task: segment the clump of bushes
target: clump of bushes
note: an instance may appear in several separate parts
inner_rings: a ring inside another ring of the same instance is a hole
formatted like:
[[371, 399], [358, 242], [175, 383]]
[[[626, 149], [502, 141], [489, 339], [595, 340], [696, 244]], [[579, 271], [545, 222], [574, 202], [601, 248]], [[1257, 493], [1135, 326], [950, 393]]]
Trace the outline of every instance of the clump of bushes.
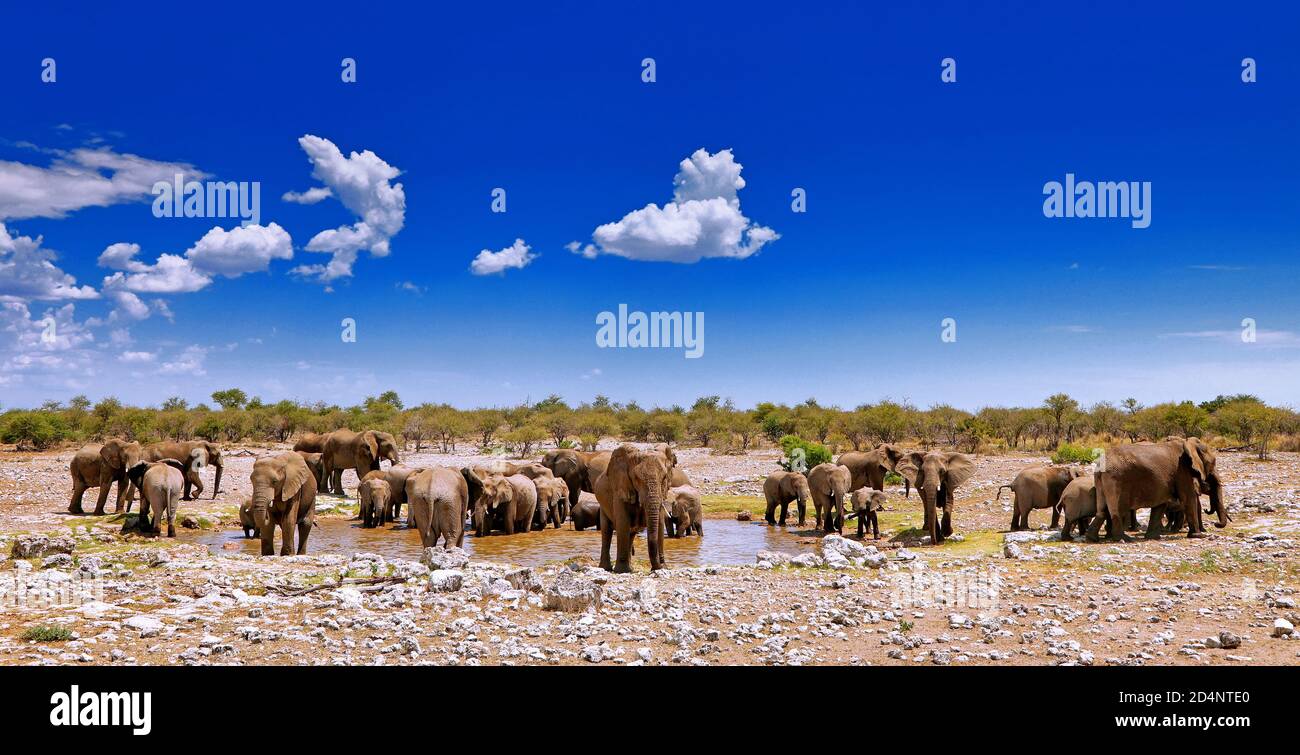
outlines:
[[1081, 445], [1068, 443], [1061, 443], [1051, 457], [1053, 463], [1061, 464], [1076, 463], [1086, 464], [1095, 461], [1099, 455], [1098, 450]]
[[25, 641], [48, 642], [62, 642], [71, 640], [74, 634], [68, 629], [64, 627], [58, 627], [43, 625], [27, 628], [21, 635], [21, 639]]
[[34, 411], [17, 411], [7, 414], [0, 425], [0, 441], [15, 444], [19, 450], [44, 450], [68, 438], [68, 429], [59, 416], [50, 413]]
[[780, 464], [787, 471], [796, 471], [805, 472], [822, 463], [828, 463], [832, 461], [832, 454], [826, 446], [815, 442], [805, 440], [795, 435], [784, 435], [779, 441], [784, 457]]

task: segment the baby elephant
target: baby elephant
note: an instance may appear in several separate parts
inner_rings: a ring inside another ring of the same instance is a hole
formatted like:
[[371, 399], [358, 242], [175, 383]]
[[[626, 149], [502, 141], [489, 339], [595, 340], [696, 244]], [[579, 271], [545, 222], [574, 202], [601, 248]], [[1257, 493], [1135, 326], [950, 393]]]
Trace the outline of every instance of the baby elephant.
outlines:
[[242, 503], [239, 510], [239, 515], [241, 526], [243, 530], [245, 538], [251, 538], [258, 530], [252, 511], [252, 499], [248, 498]]
[[668, 492], [669, 501], [665, 518], [666, 535], [670, 537], [683, 537], [692, 532], [702, 537], [702, 505], [699, 493], [693, 486], [686, 485], [670, 488]]
[[872, 532], [874, 539], [880, 539], [877, 512], [883, 510], [887, 497], [884, 492], [863, 487], [853, 491], [850, 497], [852, 512], [846, 518], [858, 518], [858, 538], [862, 539], [869, 528]]
[[572, 520], [575, 531], [580, 531], [588, 527], [599, 528], [600, 516], [601, 512], [599, 503], [593, 494], [583, 491], [580, 495], [578, 503], [572, 509], [568, 516]]
[[[1077, 525], [1080, 536], [1084, 535], [1093, 518], [1097, 515], [1095, 480], [1094, 475], [1084, 475], [1071, 480], [1062, 493], [1060, 499], [1060, 503], [1063, 510], [1064, 522], [1061, 532], [1061, 541], [1072, 541], [1072, 531]], [[1108, 536], [1112, 524], [1107, 521], [1107, 532]]]
[[387, 520], [391, 512], [392, 491], [382, 472], [370, 471], [361, 482], [358, 489], [359, 507], [359, 513], [363, 528], [380, 527]]
[[166, 517], [168, 538], [175, 538], [174, 521], [176, 510], [184, 488], [187, 468], [180, 462], [169, 459], [157, 462], [140, 462], [127, 471], [128, 480], [140, 491], [142, 500], [137, 525], [142, 532], [156, 535], [161, 533], [162, 518]]

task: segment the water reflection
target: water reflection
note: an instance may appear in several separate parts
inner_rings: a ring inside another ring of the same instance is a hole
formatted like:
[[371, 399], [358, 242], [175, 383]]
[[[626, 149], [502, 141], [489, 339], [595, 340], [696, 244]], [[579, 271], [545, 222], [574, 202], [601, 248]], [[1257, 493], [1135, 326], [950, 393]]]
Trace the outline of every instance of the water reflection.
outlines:
[[[769, 527], [763, 522], [725, 520], [706, 520], [704, 537], [666, 538], [666, 559], [669, 566], [724, 565], [753, 564], [756, 552], [766, 550], [796, 554], [814, 549], [816, 541], [814, 532]], [[577, 532], [568, 527], [511, 535], [495, 535], [477, 539], [467, 532], [465, 549], [480, 559], [531, 566], [580, 557], [599, 559], [600, 535], [593, 529]], [[318, 520], [309, 537], [308, 553], [350, 555], [357, 552], [377, 553], [391, 559], [419, 560], [421, 551], [419, 534], [401, 524], [364, 530], [356, 520], [330, 518]], [[245, 539], [240, 529], [214, 531], [180, 531], [179, 535], [205, 544], [215, 553], [236, 550], [253, 555], [260, 553], [260, 540]], [[646, 553], [644, 535], [638, 535], [635, 546], [636, 559], [644, 560]], [[277, 529], [277, 553], [279, 546], [279, 533]]]

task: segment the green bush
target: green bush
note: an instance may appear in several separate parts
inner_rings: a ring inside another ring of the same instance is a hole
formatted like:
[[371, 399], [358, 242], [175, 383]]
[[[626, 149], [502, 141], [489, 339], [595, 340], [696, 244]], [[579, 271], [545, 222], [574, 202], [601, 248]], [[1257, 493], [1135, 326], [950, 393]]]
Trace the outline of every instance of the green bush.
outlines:
[[0, 440], [6, 443], [12, 443], [23, 449], [43, 450], [65, 439], [68, 435], [67, 428], [59, 416], [51, 413], [32, 411], [14, 412], [5, 419], [0, 435]]
[[64, 642], [72, 639], [73, 635], [71, 631], [64, 627], [58, 627], [41, 625], [26, 629], [21, 635], [21, 639], [25, 641], [48, 642]]
[[1061, 443], [1051, 458], [1054, 463], [1062, 464], [1069, 463], [1090, 463], [1096, 460], [1099, 455], [1097, 450], [1080, 445], [1067, 443]]
[[[795, 435], [784, 435], [779, 442], [785, 458], [781, 462], [782, 468], [788, 471], [801, 471], [805, 472], [822, 463], [828, 463], [832, 461], [832, 454], [826, 446], [815, 442], [805, 440]], [[797, 462], [800, 451], [802, 451], [802, 465]]]

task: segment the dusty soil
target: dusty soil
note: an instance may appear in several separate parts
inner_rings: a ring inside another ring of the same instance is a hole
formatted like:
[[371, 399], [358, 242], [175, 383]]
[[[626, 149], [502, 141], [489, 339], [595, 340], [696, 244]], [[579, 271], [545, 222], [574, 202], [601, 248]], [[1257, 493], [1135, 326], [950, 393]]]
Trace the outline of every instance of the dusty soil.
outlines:
[[[369, 553], [316, 550], [303, 557], [262, 557], [199, 543], [196, 530], [238, 530], [237, 505], [248, 493], [252, 461], [276, 448], [232, 448], [221, 494], [212, 500], [210, 471], [203, 500], [183, 502], [179, 519], [190, 529], [174, 540], [121, 535], [121, 517], [68, 516], [70, 450], [48, 454], [0, 453], [0, 664], [1020, 664], [1300, 664], [1300, 636], [1274, 627], [1279, 619], [1300, 625], [1295, 604], [1300, 574], [1300, 455], [1281, 453], [1265, 464], [1234, 453], [1220, 454], [1219, 466], [1234, 523], [1200, 541], [1178, 536], [1113, 545], [1063, 541], [1046, 528], [1009, 535], [1010, 501], [993, 495], [1019, 468], [1045, 460], [1034, 456], [979, 457], [977, 474], [960, 492], [954, 521], [959, 537], [939, 547], [917, 544], [909, 530], [921, 523], [919, 501], [891, 488], [880, 541], [817, 537], [810, 529], [794, 533], [803, 547], [782, 553], [755, 553], [751, 565], [674, 568], [651, 575], [642, 560], [633, 575], [611, 575], [594, 568], [600, 538], [590, 532], [589, 551], [545, 566], [521, 567], [442, 554], [426, 564]], [[709, 517], [734, 519], [740, 509], [762, 520], [761, 479], [777, 467], [775, 451], [729, 456], [684, 448], [678, 460], [705, 495]], [[404, 457], [409, 464], [458, 466], [487, 457], [425, 452]], [[354, 501], [322, 495], [318, 516], [346, 520], [355, 512]], [[65, 638], [23, 639], [35, 628], [66, 630]], [[1032, 527], [1047, 528], [1050, 511], [1031, 514]], [[91, 511], [96, 490], [89, 490], [84, 505]]]

